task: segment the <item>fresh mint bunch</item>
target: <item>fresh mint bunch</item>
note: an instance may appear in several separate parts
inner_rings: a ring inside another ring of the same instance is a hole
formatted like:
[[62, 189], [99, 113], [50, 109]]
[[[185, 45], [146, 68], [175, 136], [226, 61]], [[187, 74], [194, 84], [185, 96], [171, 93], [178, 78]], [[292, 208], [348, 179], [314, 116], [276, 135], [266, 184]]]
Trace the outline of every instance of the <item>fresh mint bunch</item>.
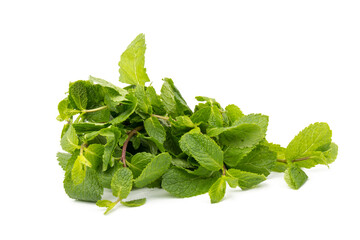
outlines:
[[[57, 119], [64, 122], [60, 143], [64, 151], [57, 154], [59, 164], [65, 172], [64, 187], [69, 197], [78, 200], [94, 202], [100, 207], [106, 207], [106, 214], [119, 203], [128, 207], [136, 207], [144, 204], [147, 199], [126, 200], [133, 188], [162, 188], [174, 196], [182, 198], [208, 193], [212, 204], [224, 199], [227, 185], [232, 188], [251, 189], [263, 182], [272, 171], [284, 172], [284, 178], [290, 188], [298, 189], [309, 179], [303, 170], [320, 164], [329, 165], [337, 158], [338, 146], [332, 142], [332, 133], [327, 123], [314, 123], [302, 130], [285, 148], [266, 140], [269, 117], [261, 114], [244, 114], [237, 105], [232, 104], [223, 108], [215, 99], [202, 96], [196, 97], [199, 102], [192, 111], [171, 79], [165, 78], [159, 95], [151, 85], [145, 85], [150, 81], [145, 68], [145, 35], [139, 34], [121, 56], [119, 64], [120, 82], [130, 85], [123, 88], [114, 85], [102, 79], [90, 76], [88, 80], [81, 80], [70, 83], [67, 95], [58, 105], [59, 115]], [[117, 201], [102, 200], [104, 188], [111, 189]]]

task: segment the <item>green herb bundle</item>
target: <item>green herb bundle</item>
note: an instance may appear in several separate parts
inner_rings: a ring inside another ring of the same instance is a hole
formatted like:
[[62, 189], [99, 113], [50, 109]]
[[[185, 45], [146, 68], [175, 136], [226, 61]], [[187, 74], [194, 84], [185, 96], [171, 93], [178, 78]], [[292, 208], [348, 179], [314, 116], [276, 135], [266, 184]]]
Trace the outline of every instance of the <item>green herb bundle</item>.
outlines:
[[[64, 187], [69, 197], [78, 200], [94, 202], [99, 206], [107, 208], [106, 213], [119, 203], [129, 207], [142, 206], [147, 199], [125, 200], [133, 188], [162, 188], [174, 196], [182, 198], [208, 193], [212, 204], [223, 200], [227, 185], [232, 188], [250, 189], [264, 181], [271, 171], [284, 172], [284, 179], [291, 188], [298, 189], [305, 183], [308, 177], [302, 169], [311, 168], [319, 164], [328, 165], [336, 159], [338, 148], [331, 138], [332, 133], [327, 123], [314, 123], [302, 130], [285, 148], [265, 140], [268, 123], [268, 116], [257, 114], [244, 115], [238, 106], [232, 104], [223, 108], [215, 99], [201, 96], [195, 98], [199, 101], [192, 112], [171, 79], [165, 78], [159, 95], [151, 85], [145, 86], [149, 79], [144, 66], [146, 44], [144, 34], [139, 34], [122, 55], [119, 63], [120, 81], [129, 85], [121, 88], [101, 79], [90, 76], [88, 80], [81, 80], [70, 83], [67, 95], [58, 105], [59, 115], [57, 119], [65, 122], [61, 135], [61, 147], [67, 153], [59, 152], [56, 157], [65, 172]], [[110, 188], [117, 201], [101, 200], [104, 188]]]

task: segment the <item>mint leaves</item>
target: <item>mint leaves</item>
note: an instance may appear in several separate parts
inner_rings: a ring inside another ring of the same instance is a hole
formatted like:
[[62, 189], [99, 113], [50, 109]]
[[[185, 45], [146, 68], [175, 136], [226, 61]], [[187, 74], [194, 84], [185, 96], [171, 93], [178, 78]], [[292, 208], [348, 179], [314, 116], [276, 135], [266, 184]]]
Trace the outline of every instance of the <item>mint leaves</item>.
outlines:
[[[59, 102], [58, 107], [59, 114], [57, 120], [65, 122], [60, 138], [60, 145], [64, 152], [57, 153], [57, 159], [61, 168], [65, 171], [64, 188], [69, 197], [77, 200], [95, 202], [100, 207], [106, 208], [105, 214], [110, 212], [115, 206], [136, 207], [145, 204], [146, 198], [130, 199], [131, 190], [142, 188], [161, 188], [176, 197], [185, 198], [208, 193], [211, 203], [218, 203], [224, 199], [227, 186], [244, 190], [252, 189], [263, 182], [274, 171], [283, 173], [285, 181], [291, 189], [300, 189], [308, 179], [304, 169], [314, 167], [319, 164], [328, 165], [335, 161], [339, 148], [332, 140], [332, 132], [326, 123], [314, 123], [304, 129], [285, 147], [266, 141], [266, 134], [270, 117], [260, 114], [244, 114], [238, 106], [231, 104], [224, 108], [213, 98], [202, 96], [195, 97], [199, 102], [192, 111], [171, 78], [164, 78], [159, 94], [150, 84], [145, 65], [145, 52], [146, 48], [144, 34], [139, 34], [121, 56], [119, 63], [119, 81], [128, 85], [122, 88], [100, 78], [90, 76], [88, 80], [81, 80], [70, 83], [68, 92], [64, 99]], [[102, 199], [104, 188], [110, 189], [116, 200]]]

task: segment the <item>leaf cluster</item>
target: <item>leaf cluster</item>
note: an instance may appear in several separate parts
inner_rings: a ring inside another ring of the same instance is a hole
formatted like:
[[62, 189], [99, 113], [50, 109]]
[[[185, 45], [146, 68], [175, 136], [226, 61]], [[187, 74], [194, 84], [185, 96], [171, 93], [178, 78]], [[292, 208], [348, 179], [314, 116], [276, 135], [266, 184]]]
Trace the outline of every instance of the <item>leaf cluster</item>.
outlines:
[[[223, 108], [215, 99], [202, 96], [195, 97], [199, 102], [192, 111], [170, 77], [163, 79], [163, 84], [159, 93], [150, 85], [145, 66], [145, 52], [146, 48], [144, 34], [139, 34], [121, 56], [119, 64], [119, 81], [128, 85], [122, 88], [104, 80], [90, 76], [88, 80], [81, 80], [70, 83], [66, 96], [58, 105], [59, 115], [57, 119], [65, 123], [61, 135], [60, 145], [64, 151], [57, 154], [57, 158], [61, 167], [65, 171], [64, 188], [69, 197], [78, 200], [94, 202], [100, 207], [106, 207], [106, 214], [119, 203], [128, 207], [142, 206], [147, 199], [126, 200], [133, 188], [162, 188], [174, 196], [184, 198], [209, 193], [211, 203], [217, 203], [224, 198], [227, 186], [244, 190], [253, 188], [265, 180], [272, 171], [284, 172], [284, 179], [291, 188], [298, 189], [305, 183], [308, 177], [303, 170], [321, 164], [328, 165], [336, 159], [338, 149], [336, 144], [332, 142], [330, 127], [325, 123], [315, 123], [302, 130], [285, 148], [266, 140], [269, 117], [261, 114], [244, 114], [237, 105], [231, 104]], [[111, 189], [116, 201], [102, 199], [104, 188]]]

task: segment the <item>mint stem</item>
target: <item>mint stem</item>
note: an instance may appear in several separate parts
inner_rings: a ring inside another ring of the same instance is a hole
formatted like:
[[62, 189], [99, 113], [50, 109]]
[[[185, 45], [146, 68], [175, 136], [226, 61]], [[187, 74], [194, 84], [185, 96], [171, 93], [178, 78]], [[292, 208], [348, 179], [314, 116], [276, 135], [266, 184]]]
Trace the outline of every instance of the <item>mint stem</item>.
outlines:
[[103, 107], [99, 107], [94, 109], [87, 109], [81, 111], [84, 113], [89, 113], [99, 111], [107, 108], [107, 106], [101, 106]]
[[151, 114], [151, 116], [161, 119], [166, 120], [168, 121], [169, 119], [169, 117], [162, 116], [154, 114]]
[[126, 150], [129, 142], [132, 137], [133, 136], [140, 130], [144, 127], [143, 126], [139, 126], [135, 128], [128, 133], [128, 136], [123, 145], [121, 159], [123, 163], [123, 166], [126, 167]]
[[225, 164], [223, 166], [222, 175], [224, 175], [225, 177], [226, 173], [226, 169], [227, 171]]
[[[302, 157], [304, 158], [301, 158], [297, 159], [291, 161], [293, 162], [297, 162], [307, 160], [311, 158], [309, 157]], [[287, 163], [287, 160], [283, 159], [277, 159], [277, 162], [286, 163]]]

